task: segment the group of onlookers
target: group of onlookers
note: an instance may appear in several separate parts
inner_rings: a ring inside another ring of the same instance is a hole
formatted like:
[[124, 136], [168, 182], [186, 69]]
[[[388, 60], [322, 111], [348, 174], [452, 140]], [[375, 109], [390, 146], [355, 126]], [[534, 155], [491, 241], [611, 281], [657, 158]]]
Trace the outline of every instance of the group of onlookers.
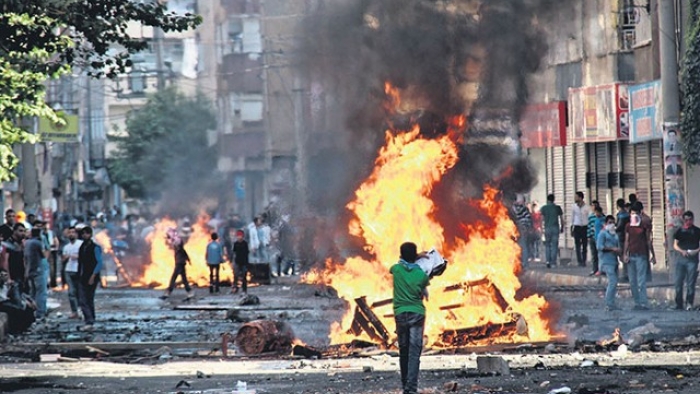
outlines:
[[[91, 330], [95, 319], [94, 296], [102, 266], [102, 249], [92, 241], [93, 229], [89, 226], [71, 226], [65, 229], [67, 240], [60, 257], [63, 263], [59, 265], [58, 238], [44, 221], [34, 218], [32, 222], [19, 221], [13, 208], [5, 211], [5, 221], [0, 227], [0, 273], [3, 278], [2, 287], [7, 289], [7, 294], [15, 294], [15, 305], [18, 300], [16, 295], [20, 294], [25, 307], [33, 309], [35, 320], [43, 321], [47, 315], [47, 300], [49, 287], [56, 287], [58, 275], [62, 278], [62, 284], [67, 286], [71, 310], [70, 318], [79, 318], [78, 310], [82, 311], [83, 318], [85, 322], [84, 329]], [[27, 216], [26, 220], [33, 219]]]
[[[232, 265], [234, 276], [231, 288], [231, 294], [239, 293], [239, 287], [243, 294], [247, 294], [247, 279], [251, 264], [269, 264], [272, 277], [294, 272], [294, 264], [291, 258], [292, 250], [291, 229], [286, 217], [280, 217], [278, 223], [274, 223], [274, 231], [270, 223], [270, 217], [264, 213], [257, 216], [247, 225], [241, 221], [239, 215], [231, 214], [227, 220], [219, 223], [210, 223], [211, 233], [209, 242], [206, 249], [205, 260], [209, 268], [210, 276], [210, 284], [209, 289], [211, 294], [220, 292], [220, 272], [221, 264], [227, 261]], [[189, 261], [189, 257], [184, 249], [185, 239], [184, 225], [180, 225], [180, 230], [174, 227], [168, 229], [167, 242], [175, 254], [175, 266], [168, 289], [160, 298], [165, 299], [169, 297], [176, 285], [176, 281], [179, 276], [185, 285], [187, 293], [186, 299], [192, 298], [193, 294], [189, 286], [186, 273], [186, 265]]]
[[[588, 250], [590, 250], [591, 276], [605, 275], [608, 279], [605, 300], [607, 310], [619, 309], [615, 303], [617, 283], [621, 281], [629, 283], [635, 310], [644, 310], [649, 308], [647, 293], [647, 283], [651, 277], [651, 266], [656, 263], [656, 256], [653, 244], [652, 218], [645, 213], [643, 203], [637, 199], [636, 194], [630, 194], [627, 201], [619, 198], [616, 202], [617, 211], [614, 215], [605, 215], [600, 204], [596, 200], [586, 205], [583, 192], [577, 192], [570, 213], [571, 223], [569, 229], [574, 240], [576, 260], [579, 266], [585, 267], [588, 261]], [[689, 310], [693, 308], [698, 269], [698, 255], [700, 251], [700, 229], [694, 225], [694, 215], [692, 211], [688, 211], [683, 214], [683, 225], [675, 231], [673, 236], [675, 256], [675, 308]], [[547, 198], [547, 204], [539, 209], [544, 237], [545, 261], [547, 269], [559, 264], [559, 236], [566, 228], [562, 208], [555, 203], [554, 195], [550, 194]], [[534, 215], [530, 215], [522, 200], [517, 200], [514, 206], [514, 215], [519, 230], [527, 231]], [[529, 243], [520, 242], [524, 254], [529, 253]], [[523, 259], [523, 267], [527, 268], [527, 260]], [[621, 266], [622, 274], [618, 275]]]

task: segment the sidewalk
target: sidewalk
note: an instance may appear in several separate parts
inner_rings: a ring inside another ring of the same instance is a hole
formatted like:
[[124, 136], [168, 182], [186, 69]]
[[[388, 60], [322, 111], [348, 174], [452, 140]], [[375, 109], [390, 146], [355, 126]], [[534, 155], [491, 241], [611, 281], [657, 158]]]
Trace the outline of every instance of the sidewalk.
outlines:
[[[538, 287], [585, 287], [598, 288], [602, 290], [607, 286], [607, 280], [605, 276], [590, 276], [591, 268], [590, 262], [586, 267], [580, 267], [576, 263], [565, 265], [558, 265], [548, 269], [543, 262], [535, 261], [537, 262], [531, 262], [529, 268], [522, 273], [521, 278], [528, 282], [533, 283]], [[648, 282], [647, 287], [648, 298], [660, 301], [673, 301], [675, 296], [674, 283], [670, 280], [668, 272], [665, 269], [661, 271], [654, 271], [652, 274], [652, 280]], [[618, 283], [618, 292], [622, 294], [629, 295], [629, 283]]]

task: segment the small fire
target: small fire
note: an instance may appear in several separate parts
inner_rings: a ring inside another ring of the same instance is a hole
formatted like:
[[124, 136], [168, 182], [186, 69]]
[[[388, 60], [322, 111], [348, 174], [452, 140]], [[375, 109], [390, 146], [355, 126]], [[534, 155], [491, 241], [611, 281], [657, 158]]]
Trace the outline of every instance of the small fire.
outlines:
[[[146, 239], [151, 248], [150, 254], [151, 262], [146, 268], [143, 275], [139, 280], [140, 285], [153, 286], [162, 290], [168, 286], [174, 267], [174, 253], [166, 241], [166, 233], [168, 228], [177, 228], [177, 223], [171, 219], [165, 218], [155, 224], [155, 229]], [[207, 245], [211, 239], [211, 232], [207, 224], [209, 218], [205, 215], [200, 215], [196, 223], [192, 226], [193, 231], [184, 247], [192, 261], [186, 266], [188, 281], [204, 288], [209, 285], [209, 269], [205, 259]], [[231, 280], [232, 276], [228, 264], [222, 263], [219, 276], [221, 281]]]
[[[352, 256], [342, 263], [327, 260], [324, 268], [311, 272], [304, 277], [305, 282], [333, 286], [340, 296], [354, 306], [356, 298], [366, 296], [368, 305], [377, 304], [373, 311], [391, 334], [395, 331], [392, 303], [382, 302], [392, 297], [392, 279], [388, 269], [398, 261], [398, 249], [401, 242], [412, 241], [424, 250], [436, 248], [450, 261], [443, 276], [434, 277], [429, 287], [430, 299], [425, 303], [427, 311], [425, 333], [431, 344], [441, 344], [442, 334], [447, 331], [491, 325], [517, 325], [509, 335], [496, 335], [487, 342], [511, 342], [548, 340], [553, 336], [544, 313], [547, 303], [543, 297], [535, 295], [520, 299], [515, 295], [521, 286], [518, 278], [520, 249], [514, 239], [518, 233], [496, 189], [485, 186], [482, 198], [463, 208], [483, 212], [492, 222], [462, 223], [463, 233], [457, 239], [445, 242], [443, 225], [435, 221], [436, 204], [430, 197], [433, 187], [458, 160], [457, 135], [456, 128], [464, 129], [466, 122], [465, 117], [455, 117], [448, 122], [450, 126], [446, 135], [432, 139], [421, 136], [418, 126], [407, 132], [386, 132], [386, 144], [379, 152], [373, 172], [357, 190], [354, 199], [347, 207], [355, 217], [349, 222], [349, 233], [365, 240], [365, 250], [375, 257], [370, 260]], [[359, 337], [349, 330], [355, 317], [352, 306], [340, 322], [332, 323], [330, 338], [332, 344], [343, 344]], [[389, 103], [399, 103], [388, 86]]]
[[112, 243], [111, 239], [106, 231], [101, 231], [94, 234], [95, 242], [102, 247], [103, 253], [108, 254], [113, 254], [112, 246], [111, 248]]

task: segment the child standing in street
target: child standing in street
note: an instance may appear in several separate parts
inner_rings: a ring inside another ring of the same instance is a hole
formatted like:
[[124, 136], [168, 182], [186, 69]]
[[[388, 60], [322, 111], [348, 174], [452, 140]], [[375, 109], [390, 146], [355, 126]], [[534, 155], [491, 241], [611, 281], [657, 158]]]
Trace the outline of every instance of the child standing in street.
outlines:
[[231, 292], [235, 294], [238, 292], [238, 284], [240, 278], [243, 294], [247, 294], [247, 275], [249, 260], [249, 255], [250, 251], [247, 242], [244, 238], [244, 233], [241, 229], [236, 232], [236, 240], [233, 246], [233, 253], [234, 257], [233, 261], [234, 267], [234, 280]]
[[218, 241], [218, 234], [215, 232], [211, 234], [211, 240], [207, 246], [205, 259], [210, 271], [210, 293], [213, 294], [214, 292], [219, 293], [220, 289], [220, 265], [224, 260], [223, 247]]

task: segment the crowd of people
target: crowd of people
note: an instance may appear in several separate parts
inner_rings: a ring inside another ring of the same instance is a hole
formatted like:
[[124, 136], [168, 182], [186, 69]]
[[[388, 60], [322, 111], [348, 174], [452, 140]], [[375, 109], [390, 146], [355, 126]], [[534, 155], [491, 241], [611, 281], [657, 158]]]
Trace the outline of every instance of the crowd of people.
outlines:
[[[270, 276], [278, 276], [294, 274], [295, 267], [291, 229], [287, 217], [280, 217], [273, 221], [267, 212], [254, 217], [250, 223], [246, 224], [235, 214], [230, 214], [227, 220], [213, 220], [209, 222], [210, 240], [206, 248], [205, 260], [208, 266], [210, 275], [209, 292], [213, 294], [220, 292], [220, 266], [227, 261], [232, 265], [234, 276], [231, 288], [231, 294], [247, 294], [248, 275], [251, 264], [267, 264], [270, 268]], [[167, 299], [172, 293], [179, 277], [184, 285], [187, 293], [185, 301], [193, 297], [187, 278], [186, 267], [190, 259], [184, 247], [189, 233], [186, 220], [179, 228], [172, 227], [167, 230], [166, 242], [175, 253], [175, 264], [169, 287], [160, 298]]]
[[[147, 237], [154, 232], [157, 219], [144, 216], [128, 215], [124, 218], [116, 207], [83, 216], [75, 216], [64, 213], [54, 215], [51, 225], [32, 214], [8, 209], [5, 213], [5, 221], [0, 227], [0, 310], [13, 314], [12, 322], [26, 322], [15, 326], [22, 331], [34, 322], [46, 320], [48, 294], [55, 288], [65, 289], [71, 310], [68, 318], [84, 320], [83, 330], [91, 330], [95, 319], [94, 296], [100, 280], [100, 272], [103, 268], [102, 247], [93, 241], [93, 232], [106, 231], [111, 242], [110, 249], [117, 254], [123, 249], [126, 253], [145, 254], [148, 247]], [[207, 246], [205, 260], [210, 270], [210, 293], [219, 293], [221, 286], [219, 275], [221, 264], [228, 262], [232, 265], [234, 276], [231, 293], [247, 294], [249, 264], [268, 263], [272, 277], [295, 274], [294, 245], [289, 218], [270, 211], [256, 216], [247, 224], [236, 214], [229, 214], [227, 219], [212, 219], [207, 224], [211, 239]], [[185, 269], [191, 258], [184, 247], [193, 231], [191, 221], [186, 217], [179, 220], [177, 226], [167, 230], [167, 243], [173, 249], [175, 264], [168, 288], [161, 298], [168, 298], [179, 282], [183, 283], [188, 299], [194, 296]]]
[[[606, 215], [598, 200], [586, 205], [582, 191], [575, 194], [575, 202], [570, 209], [570, 233], [574, 240], [576, 263], [581, 267], [591, 266], [590, 276], [606, 276], [608, 280], [605, 298], [606, 310], [619, 309], [615, 302], [618, 282], [629, 283], [635, 310], [648, 310], [647, 282], [651, 279], [651, 266], [657, 263], [652, 236], [652, 218], [645, 213], [643, 204], [635, 194], [630, 194], [627, 201], [621, 198], [616, 201], [616, 214]], [[537, 210], [528, 208], [522, 196], [518, 196], [513, 207], [512, 214], [519, 233], [518, 241], [521, 248], [522, 268], [526, 269], [533, 258], [536, 247], [532, 244], [544, 237], [545, 264], [548, 269], [559, 264], [559, 237], [565, 230], [564, 211], [556, 204], [554, 194], [547, 195], [547, 204]], [[695, 290], [698, 274], [698, 256], [700, 252], [700, 229], [694, 225], [694, 212], [688, 211], [683, 214], [683, 225], [673, 233], [673, 248], [675, 252], [675, 310], [691, 310], [694, 306]]]
[[[62, 253], [59, 253], [60, 239], [46, 222], [35, 217], [19, 215], [11, 208], [5, 211], [5, 221], [0, 227], [0, 279], [2, 289], [0, 299], [16, 328], [25, 329], [35, 321], [45, 321], [48, 312], [47, 307], [48, 289], [56, 286], [60, 275], [62, 286], [67, 287], [71, 309], [70, 318], [80, 319], [79, 310], [85, 323], [82, 329], [91, 330], [95, 319], [94, 298], [102, 267], [102, 248], [93, 241], [93, 228], [82, 223], [67, 227], [64, 233], [66, 240]], [[59, 264], [59, 255], [63, 264]]]

